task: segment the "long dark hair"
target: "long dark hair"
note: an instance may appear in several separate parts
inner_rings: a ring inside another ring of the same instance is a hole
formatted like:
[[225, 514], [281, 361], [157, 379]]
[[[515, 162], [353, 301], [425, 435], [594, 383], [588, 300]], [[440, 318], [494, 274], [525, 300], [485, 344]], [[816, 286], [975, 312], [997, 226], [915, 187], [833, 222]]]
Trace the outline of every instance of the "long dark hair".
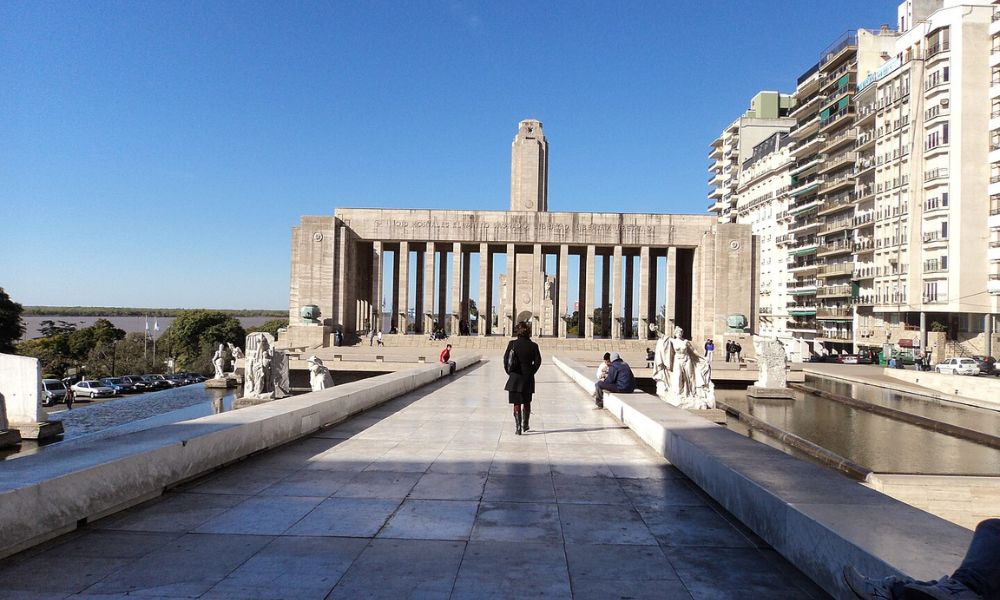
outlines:
[[524, 321], [519, 321], [515, 326], [513, 330], [515, 337], [524, 338], [531, 338], [531, 326], [528, 322]]

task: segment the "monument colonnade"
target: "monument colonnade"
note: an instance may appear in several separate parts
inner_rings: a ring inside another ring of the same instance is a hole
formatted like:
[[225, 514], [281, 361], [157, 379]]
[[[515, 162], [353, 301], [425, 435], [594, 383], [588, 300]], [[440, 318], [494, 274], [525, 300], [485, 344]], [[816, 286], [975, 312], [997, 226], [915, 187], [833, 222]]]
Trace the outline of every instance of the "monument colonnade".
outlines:
[[[338, 327], [348, 341], [379, 322], [380, 314], [388, 313], [387, 328], [427, 335], [437, 326], [456, 333], [470, 322], [471, 300], [475, 297], [481, 324], [476, 335], [509, 335], [513, 324], [522, 319], [532, 323], [535, 335], [569, 338], [568, 316], [578, 307], [570, 306], [571, 269], [576, 270], [581, 327], [576, 333], [577, 338], [647, 338], [649, 324], [657, 322], [657, 297], [664, 297], [666, 326], [680, 325], [693, 340], [724, 332], [726, 314], [751, 314], [756, 275], [753, 238], [748, 226], [719, 223], [710, 216], [692, 215], [518, 211], [459, 211], [408, 209], [337, 209], [332, 216], [305, 216], [293, 231], [288, 346], [329, 346], [329, 333]], [[300, 317], [301, 308], [315, 304], [321, 315], [319, 322], [308, 322]], [[472, 255], [478, 255], [478, 293], [473, 295]], [[497, 255], [507, 257], [504, 272], [493, 266]], [[499, 299], [494, 316], [494, 285]], [[546, 273], [546, 266], [555, 263], [554, 271]]]
[[[581, 245], [506, 244], [372, 241], [371, 245], [373, 272], [371, 294], [356, 297], [354, 330], [367, 331], [373, 322], [379, 327], [380, 312], [391, 320], [381, 324], [382, 329], [426, 335], [438, 327], [454, 335], [462, 330], [462, 323], [470, 325], [472, 300], [478, 312], [478, 326], [473, 335], [510, 335], [512, 324], [523, 319], [531, 322], [535, 336], [570, 338], [569, 325], [571, 314], [577, 310], [585, 325], [571, 336], [594, 339], [596, 329], [610, 339], [651, 337], [648, 325], [658, 323], [657, 298], [662, 285], [663, 317], [668, 325], [683, 322], [690, 331], [690, 314], [676, 318], [678, 288], [689, 294], [694, 273], [693, 248], [627, 247], [595, 244]], [[512, 276], [522, 262], [529, 262], [530, 282], [526, 283]], [[478, 294], [472, 295], [473, 256], [478, 256]], [[498, 307], [493, 304], [494, 285], [508, 285], [508, 290], [501, 292]], [[392, 267], [391, 287], [383, 287], [386, 259]], [[577, 280], [577, 301], [570, 305], [570, 279]], [[496, 271], [495, 256], [505, 255], [506, 268]], [[549, 255], [555, 258], [555, 273], [545, 272]], [[600, 290], [595, 289], [599, 259], [602, 273]], [[661, 276], [657, 261], [665, 258], [665, 276]], [[598, 322], [593, 311], [604, 308]], [[574, 266], [569, 257], [578, 258]]]

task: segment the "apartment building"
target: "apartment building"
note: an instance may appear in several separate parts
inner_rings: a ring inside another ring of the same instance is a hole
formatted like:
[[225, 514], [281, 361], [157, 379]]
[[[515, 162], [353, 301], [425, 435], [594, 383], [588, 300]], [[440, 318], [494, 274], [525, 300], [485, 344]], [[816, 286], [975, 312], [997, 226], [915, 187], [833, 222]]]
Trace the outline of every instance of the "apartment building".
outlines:
[[753, 147], [750, 157], [741, 164], [736, 196], [736, 220], [741, 223], [750, 223], [758, 241], [759, 257], [757, 279], [759, 283], [759, 298], [756, 315], [751, 315], [751, 328], [760, 334], [782, 340], [793, 357], [801, 356], [801, 347], [787, 329], [788, 313], [787, 262], [790, 237], [787, 231], [789, 196], [789, 173], [793, 164], [790, 154], [790, 138], [786, 132], [777, 132]]
[[[864, 348], [931, 350], [935, 360], [954, 355], [991, 353], [997, 346], [995, 315], [1000, 303], [1000, 16], [1000, 1], [991, 3], [968, 0], [907, 0], [899, 4], [897, 30], [851, 30], [821, 52], [818, 62], [798, 78], [790, 117], [787, 213], [777, 211], [770, 224], [755, 223], [755, 231], [780, 231], [787, 246], [787, 332], [804, 343], [803, 353], [854, 352]], [[762, 219], [760, 212], [736, 210], [735, 220]], [[762, 285], [760, 307], [773, 302]]]
[[771, 91], [761, 91], [752, 98], [748, 110], [727, 126], [710, 146], [709, 184], [712, 188], [709, 194], [708, 210], [717, 214], [720, 222], [734, 222], [736, 218], [736, 196], [739, 183], [741, 165], [751, 156], [755, 146], [775, 133], [786, 131], [794, 122], [787, 117], [793, 101], [791, 96]]

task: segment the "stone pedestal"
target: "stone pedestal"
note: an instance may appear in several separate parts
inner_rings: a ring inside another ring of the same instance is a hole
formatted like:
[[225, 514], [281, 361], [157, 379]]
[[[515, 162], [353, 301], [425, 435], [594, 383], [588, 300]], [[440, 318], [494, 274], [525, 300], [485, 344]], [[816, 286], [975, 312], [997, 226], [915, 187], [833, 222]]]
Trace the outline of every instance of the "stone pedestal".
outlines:
[[714, 408], [712, 409], [688, 409], [689, 413], [703, 418], [717, 424], [726, 424], [726, 415], [725, 410]]
[[227, 376], [220, 379], [209, 379], [204, 382], [204, 387], [211, 389], [225, 389], [237, 387], [238, 381], [236, 377], [231, 376]]
[[233, 409], [239, 409], [251, 406], [255, 406], [271, 402], [275, 400], [274, 398], [249, 398], [241, 397], [233, 401]]
[[20, 438], [30, 440], [43, 440], [60, 435], [64, 432], [63, 423], [56, 421], [42, 421], [44, 422], [22, 423], [11, 423], [11, 429], [19, 434]]
[[756, 398], [785, 399], [794, 399], [793, 391], [787, 388], [765, 387], [753, 385], [747, 388], [747, 395]]
[[276, 345], [281, 348], [316, 348], [329, 347], [331, 344], [332, 327], [318, 324], [290, 324], [285, 332], [282, 333]]

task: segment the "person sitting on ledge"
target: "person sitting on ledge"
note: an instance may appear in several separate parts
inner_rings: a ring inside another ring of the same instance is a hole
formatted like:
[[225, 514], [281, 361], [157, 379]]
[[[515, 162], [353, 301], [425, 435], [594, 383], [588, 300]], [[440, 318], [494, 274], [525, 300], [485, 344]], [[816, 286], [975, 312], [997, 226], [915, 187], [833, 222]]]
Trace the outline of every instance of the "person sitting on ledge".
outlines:
[[634, 391], [635, 387], [635, 377], [629, 365], [621, 359], [620, 355], [616, 351], [610, 354], [610, 363], [607, 376], [603, 381], [596, 382], [594, 394], [593, 394], [597, 408], [603, 408], [603, 391], [607, 391], [623, 393], [630, 393]]
[[852, 566], [845, 567], [843, 573], [844, 581], [859, 599], [870, 600], [1000, 600], [1000, 519], [993, 518], [982, 521], [977, 525], [969, 548], [960, 566], [953, 574], [934, 581], [918, 581], [908, 577], [871, 578], [860, 573]]

